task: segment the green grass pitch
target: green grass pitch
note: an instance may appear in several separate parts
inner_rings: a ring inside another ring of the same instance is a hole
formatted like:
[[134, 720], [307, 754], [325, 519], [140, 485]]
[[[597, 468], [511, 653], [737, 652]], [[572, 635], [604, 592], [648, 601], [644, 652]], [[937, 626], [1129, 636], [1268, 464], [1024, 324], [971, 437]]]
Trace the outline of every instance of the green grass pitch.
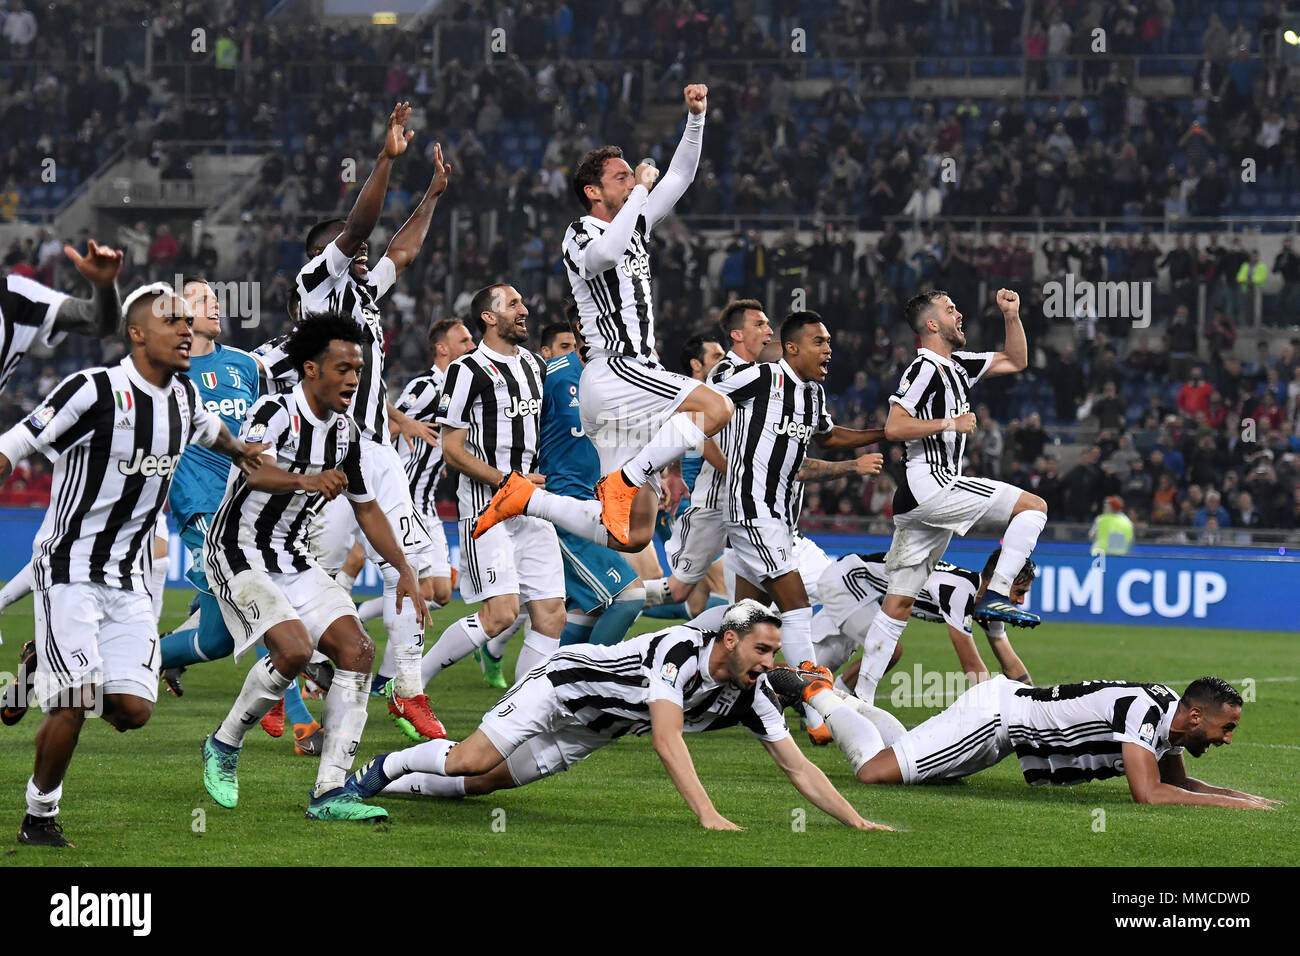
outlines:
[[[250, 735], [240, 765], [241, 800], [234, 811], [218, 807], [202, 787], [198, 744], [229, 708], [247, 668], [227, 660], [188, 669], [182, 700], [162, 692], [152, 720], [143, 730], [120, 736], [100, 721], [88, 722], [65, 784], [61, 820], [77, 849], [58, 853], [16, 843], [39, 712], [0, 732], [0, 835], [0, 860], [5, 866], [76, 865], [347, 865], [745, 864], [922, 865], [1296, 865], [1300, 860], [1293, 817], [1300, 809], [1300, 662], [1294, 634], [1050, 624], [1035, 631], [1013, 633], [1013, 641], [1038, 683], [1107, 678], [1166, 681], [1180, 692], [1190, 679], [1212, 672], [1236, 682], [1252, 677], [1257, 701], [1247, 704], [1235, 742], [1188, 763], [1192, 776], [1288, 801], [1279, 812], [1134, 806], [1122, 779], [1065, 788], [1027, 788], [1013, 759], [957, 784], [915, 788], [864, 787], [856, 782], [837, 748], [800, 744], [867, 819], [894, 825], [901, 833], [858, 833], [844, 828], [799, 797], [757, 742], [741, 729], [687, 737], [700, 776], [720, 812], [747, 829], [742, 833], [703, 832], [675, 792], [646, 738], [618, 740], [569, 772], [522, 789], [458, 801], [399, 796], [373, 801], [387, 807], [392, 820], [381, 826], [312, 823], [303, 817], [317, 763], [292, 754], [291, 732], [274, 741], [257, 728]], [[496, 698], [470, 659], [442, 674], [431, 690], [437, 712], [454, 737], [467, 735]], [[943, 628], [914, 621], [907, 629], [902, 669], [952, 670], [956, 661]], [[359, 760], [405, 745], [381, 702], [372, 698]], [[0, 669], [11, 670], [32, 626], [30, 598], [0, 616], [4, 639]], [[163, 624], [174, 627], [184, 615], [188, 592], [168, 591]], [[935, 708], [892, 708], [909, 728], [935, 712]], [[466, 611], [458, 602], [436, 614], [432, 635]], [[664, 622], [644, 618], [636, 632], [659, 628]], [[890, 674], [882, 685], [881, 700], [892, 690]]]

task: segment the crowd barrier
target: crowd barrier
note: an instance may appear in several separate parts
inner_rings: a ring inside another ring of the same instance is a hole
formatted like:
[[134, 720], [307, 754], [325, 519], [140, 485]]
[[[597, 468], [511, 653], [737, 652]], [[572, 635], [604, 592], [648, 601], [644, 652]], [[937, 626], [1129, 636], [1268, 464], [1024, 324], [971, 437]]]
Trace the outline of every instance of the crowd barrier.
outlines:
[[[1094, 622], [1107, 624], [1170, 625], [1238, 630], [1300, 631], [1300, 555], [1283, 549], [1207, 548], [1172, 545], [1143, 545], [1124, 556], [1094, 556], [1085, 544], [1044, 542], [1033, 556], [1040, 571], [1026, 606], [1050, 621]], [[0, 509], [0, 526], [7, 547], [0, 551], [0, 579], [9, 579], [30, 557], [30, 546], [44, 514], [39, 509]], [[818, 534], [816, 540], [831, 556], [887, 550], [888, 537]], [[997, 541], [968, 538], [953, 540], [945, 559], [961, 566], [980, 571]], [[189, 588], [184, 575], [190, 560], [173, 526], [168, 585]], [[376, 568], [368, 564], [356, 582], [358, 591], [377, 594], [383, 585]], [[459, 540], [456, 524], [444, 522], [453, 568], [459, 564]], [[663, 561], [663, 542], [657, 543]]]

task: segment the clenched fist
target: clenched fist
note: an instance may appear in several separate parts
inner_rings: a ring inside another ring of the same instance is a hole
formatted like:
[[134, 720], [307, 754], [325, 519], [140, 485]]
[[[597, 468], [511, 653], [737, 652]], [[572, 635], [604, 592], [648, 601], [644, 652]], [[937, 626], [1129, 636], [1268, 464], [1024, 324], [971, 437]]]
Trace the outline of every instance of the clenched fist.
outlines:
[[692, 84], [684, 87], [684, 97], [689, 112], [697, 115], [706, 112], [708, 88], [705, 84]]

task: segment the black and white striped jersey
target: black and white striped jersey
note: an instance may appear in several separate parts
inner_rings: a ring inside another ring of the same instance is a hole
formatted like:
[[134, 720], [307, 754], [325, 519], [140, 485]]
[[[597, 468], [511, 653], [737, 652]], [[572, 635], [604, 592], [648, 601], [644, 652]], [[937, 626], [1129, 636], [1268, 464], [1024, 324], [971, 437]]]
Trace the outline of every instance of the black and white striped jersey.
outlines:
[[1178, 704], [1179, 696], [1163, 684], [1098, 680], [1044, 687], [1021, 687], [1015, 683], [1002, 703], [1002, 717], [1027, 783], [1068, 785], [1123, 775], [1122, 744], [1131, 742], [1151, 751], [1158, 760], [1169, 754], [1181, 754], [1184, 749], [1170, 743], [1170, 729]]
[[[221, 504], [211, 521], [204, 542], [236, 574], [248, 569], [284, 573], [303, 571], [316, 563], [307, 541], [312, 519], [326, 501], [321, 493], [309, 494], [301, 491], [274, 493], [253, 489], [242, 471], [232, 469]], [[344, 494], [355, 503], [373, 500], [373, 492], [366, 486], [360, 463], [359, 429], [348, 416], [331, 411], [324, 420], [314, 415], [300, 385], [285, 394], [261, 397], [249, 412], [240, 434], [244, 441], [269, 443], [263, 453], [284, 471], [311, 476], [330, 469], [342, 470], [348, 481]]]
[[800, 484], [796, 478], [806, 456], [808, 443], [815, 434], [827, 434], [833, 427], [821, 383], [802, 381], [784, 359], [777, 363], [753, 363], [736, 369], [712, 387], [730, 396], [735, 406], [726, 448], [722, 449], [728, 460], [727, 483], [727, 519], [738, 522], [763, 517], [781, 518], [793, 529], [797, 527], [802, 496]]
[[[430, 515], [434, 513], [435, 495], [443, 463], [443, 454], [441, 444], [434, 446], [417, 439], [416, 449], [413, 453], [405, 440], [397, 442], [399, 456], [403, 461], [413, 501], [422, 515]], [[446, 379], [446, 373], [435, 365], [429, 372], [410, 381], [394, 404], [397, 409], [412, 418], [423, 422], [436, 423], [438, 402]]]
[[[953, 352], [950, 360], [922, 347], [904, 373], [897, 390], [889, 399], [890, 404], [898, 404], [918, 420], [940, 420], [970, 412], [969, 389], [987, 372], [995, 357], [995, 352]], [[905, 473], [894, 498], [894, 514], [900, 514], [911, 510], [960, 477], [967, 436], [954, 430], [905, 442]]]
[[33, 413], [0, 438], [0, 451], [13, 463], [37, 451], [54, 461], [51, 504], [33, 542], [33, 572], [38, 588], [67, 583], [97, 583], [126, 590], [148, 592], [152, 571], [152, 536], [158, 515], [165, 504], [174, 471], [186, 446], [193, 444], [214, 445], [223, 427], [219, 416], [206, 409], [192, 380], [178, 373], [161, 389], [143, 379], [129, 356], [116, 366], [87, 369], [65, 378]]
[[[979, 573], [940, 560], [915, 599], [910, 617], [931, 622], [943, 623], [967, 635], [972, 634], [972, 614], [980, 582]], [[843, 590], [861, 602], [878, 603], [887, 591], [888, 577], [885, 551], [869, 554], [848, 554], [836, 560], [826, 573], [834, 574]]]
[[579, 645], [561, 648], [543, 665], [559, 700], [577, 719], [592, 730], [616, 737], [629, 733], [641, 735], [651, 731], [649, 703], [664, 699], [682, 708], [684, 716], [683, 730], [688, 733], [715, 730], [740, 725], [764, 741], [777, 741], [789, 735], [781, 708], [765, 674], [745, 690], [731, 682], [716, 682], [708, 673], [708, 662], [717, 634], [683, 624], [660, 631], [641, 635], [614, 645]]
[[252, 354], [258, 360], [261, 371], [259, 395], [283, 394], [292, 391], [299, 381], [299, 373], [283, 346], [290, 337], [290, 333], [284, 333], [253, 349]]
[[[526, 475], [534, 470], [537, 460], [545, 368], [530, 351], [520, 348], [514, 356], [501, 355], [480, 344], [476, 349], [450, 363], [437, 409], [437, 425], [467, 430], [465, 448], [468, 453], [505, 473], [514, 470]], [[460, 519], [474, 518], [488, 502], [497, 489], [460, 473], [458, 477], [458, 514]]]
[[22, 357], [35, 341], [52, 348], [63, 338], [63, 333], [55, 332], [54, 325], [59, 307], [70, 297], [23, 276], [8, 274], [0, 288], [0, 393], [2, 393]]
[[389, 442], [386, 389], [383, 382], [384, 362], [384, 332], [377, 302], [395, 285], [397, 274], [395, 264], [386, 256], [381, 257], [369, 275], [369, 283], [358, 283], [350, 274], [351, 259], [343, 254], [335, 242], [331, 242], [322, 253], [309, 261], [298, 273], [297, 286], [301, 299], [301, 315], [307, 316], [324, 312], [336, 311], [351, 315], [363, 331], [363, 351], [367, 357], [351, 412], [364, 438], [383, 444]]
[[[726, 487], [726, 477], [705, 460], [701, 466], [691, 493], [690, 505], [715, 509], [723, 508], [723, 498]], [[717, 362], [707, 377], [708, 383], [714, 385], [725, 380], [738, 368], [749, 364], [732, 350], [727, 352], [722, 359]], [[728, 422], [721, 431], [714, 436], [719, 447], [726, 455], [733, 428], [732, 422]]]
[[705, 114], [688, 116], [683, 135], [669, 168], [650, 192], [638, 184], [611, 223], [588, 214], [568, 225], [562, 241], [562, 257], [578, 310], [581, 330], [588, 348], [627, 355], [646, 362], [654, 362], [655, 338], [648, 239], [654, 226], [668, 214], [694, 178], [700, 155]]

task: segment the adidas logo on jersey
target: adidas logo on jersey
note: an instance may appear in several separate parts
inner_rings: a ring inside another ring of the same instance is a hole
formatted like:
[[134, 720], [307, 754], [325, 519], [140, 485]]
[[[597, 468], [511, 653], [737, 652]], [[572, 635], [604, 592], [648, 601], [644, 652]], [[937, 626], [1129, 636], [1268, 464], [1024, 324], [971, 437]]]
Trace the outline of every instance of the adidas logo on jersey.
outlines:
[[570, 399], [569, 407], [572, 408], [580, 407], [580, 403], [577, 397], [574, 397]]
[[126, 417], [118, 421], [115, 426], [115, 429], [120, 430], [129, 430], [135, 428], [130, 418]]

